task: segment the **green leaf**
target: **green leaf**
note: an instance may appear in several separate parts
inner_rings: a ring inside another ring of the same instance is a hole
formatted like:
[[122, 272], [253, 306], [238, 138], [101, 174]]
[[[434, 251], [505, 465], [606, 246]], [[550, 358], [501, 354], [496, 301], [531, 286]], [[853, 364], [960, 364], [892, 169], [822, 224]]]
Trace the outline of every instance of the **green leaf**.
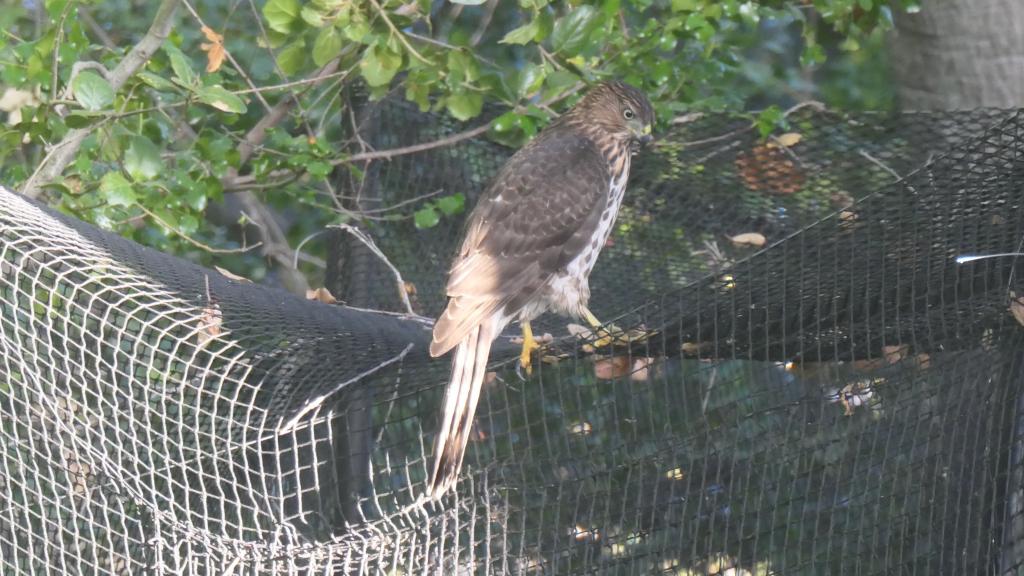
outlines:
[[229, 92], [219, 84], [215, 86], [204, 86], [197, 89], [196, 93], [200, 101], [212, 107], [225, 112], [242, 114], [247, 110], [245, 103], [237, 96]]
[[163, 47], [169, 58], [175, 76], [180, 83], [187, 87], [193, 86], [196, 82], [197, 78], [189, 60], [182, 51], [172, 44], [167, 41]]
[[342, 44], [342, 39], [338, 29], [333, 26], [329, 26], [321, 29], [316, 38], [314, 45], [312, 54], [314, 63], [318, 66], [322, 66], [337, 56], [341, 52]]
[[437, 225], [440, 220], [440, 216], [431, 204], [414, 213], [414, 221], [416, 228], [423, 229], [431, 228]]
[[270, 28], [276, 31], [286, 34], [292, 32], [292, 23], [298, 19], [300, 14], [300, 7], [297, 0], [268, 0], [263, 9], [263, 14]]
[[[461, 77], [462, 81], [467, 81], [472, 82], [478, 79], [479, 75], [479, 67], [473, 56], [465, 52], [453, 50], [449, 52], [447, 62], [449, 73], [456, 73]], [[461, 81], [457, 83], [461, 84]]]
[[524, 45], [532, 41], [540, 29], [539, 22], [536, 18], [529, 23], [512, 30], [505, 35], [499, 42], [503, 44], [515, 44]]
[[325, 23], [324, 14], [312, 6], [308, 5], [302, 7], [300, 13], [301, 19], [311, 26], [317, 28], [323, 27]]
[[319, 160], [308, 163], [305, 167], [307, 172], [311, 175], [318, 178], [323, 178], [330, 174], [332, 168], [330, 163]]
[[137, 197], [130, 182], [119, 172], [108, 172], [101, 180], [99, 190], [110, 206], [131, 206], [137, 203]]
[[465, 200], [464, 195], [460, 193], [456, 193], [456, 194], [439, 198], [436, 202], [436, 206], [444, 215], [449, 216], [460, 213], [463, 209]]
[[292, 75], [301, 70], [308, 57], [305, 47], [305, 43], [301, 38], [290, 44], [278, 53], [276, 60], [278, 65], [285, 74]]
[[68, 127], [76, 129], [84, 128], [103, 118], [105, 115], [79, 111], [74, 111], [67, 116], [64, 120]]
[[450, 0], [452, 3], [465, 5], [469, 5], [473, 6], [480, 5], [486, 2], [488, 0]]
[[91, 70], [87, 70], [78, 74], [72, 82], [72, 90], [76, 100], [87, 110], [97, 111], [108, 107], [113, 103], [115, 95], [114, 91], [107, 80]]
[[160, 157], [160, 151], [154, 143], [144, 136], [134, 136], [125, 154], [124, 163], [125, 168], [131, 177], [137, 181], [151, 179], [159, 175], [163, 167]]
[[546, 76], [546, 69], [543, 65], [533, 64], [527, 64], [518, 72], [516, 85], [518, 96], [523, 97], [530, 95], [541, 88]]
[[386, 48], [379, 45], [365, 51], [359, 65], [361, 74], [371, 87], [387, 86], [401, 67], [402, 61], [401, 55], [391, 52]]
[[450, 95], [446, 101], [446, 106], [449, 112], [457, 119], [461, 121], [465, 121], [477, 116], [482, 111], [483, 101], [483, 96], [475, 92], [461, 92]]
[[159, 75], [147, 71], [143, 71], [138, 74], [138, 76], [143, 82], [156, 90], [166, 92], [173, 91], [175, 87], [173, 83]]
[[755, 124], [759, 132], [762, 139], [768, 137], [774, 130], [778, 126], [785, 126], [785, 116], [781, 109], [773, 105], [759, 113], [755, 120]]
[[346, 26], [344, 28], [344, 32], [347, 38], [355, 42], [362, 42], [369, 33], [371, 29], [365, 19], [355, 19]]
[[567, 56], [577, 55], [588, 43], [590, 37], [600, 24], [600, 14], [597, 9], [590, 5], [581, 5], [565, 16], [555, 22], [551, 38], [553, 50]]

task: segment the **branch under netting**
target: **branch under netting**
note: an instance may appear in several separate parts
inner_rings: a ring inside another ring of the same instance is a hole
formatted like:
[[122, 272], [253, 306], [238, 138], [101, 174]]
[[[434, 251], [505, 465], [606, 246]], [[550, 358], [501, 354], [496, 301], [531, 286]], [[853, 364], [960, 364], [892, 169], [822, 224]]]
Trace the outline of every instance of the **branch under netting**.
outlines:
[[[599, 317], [645, 337], [628, 348], [594, 348], [591, 335], [563, 317], [545, 316], [534, 329], [552, 334], [530, 379], [516, 379], [514, 329], [497, 344], [459, 484], [436, 504], [422, 499], [449, 360], [431, 360], [426, 351], [462, 215], [447, 213], [435, 227], [420, 230], [409, 220], [372, 221], [359, 228], [388, 264], [351, 270], [345, 283], [364, 282], [364, 293], [396, 294], [396, 270], [417, 296], [381, 313], [298, 299], [285, 292], [238, 281], [96, 229], [0, 188], [0, 493], [0, 572], [112, 574], [834, 574], [1010, 574], [1024, 568], [1024, 326], [1024, 294], [1017, 256], [956, 263], [957, 256], [1022, 252], [1024, 229], [1024, 117], [1007, 111], [847, 116], [807, 108], [792, 112], [789, 132], [762, 141], [746, 120], [713, 114], [675, 125], [638, 163], [619, 222], [590, 280]], [[482, 138], [371, 163], [360, 182], [381, 206], [461, 191], [469, 206], [509, 151]], [[379, 151], [458, 134], [464, 127], [385, 99], [360, 137]]]

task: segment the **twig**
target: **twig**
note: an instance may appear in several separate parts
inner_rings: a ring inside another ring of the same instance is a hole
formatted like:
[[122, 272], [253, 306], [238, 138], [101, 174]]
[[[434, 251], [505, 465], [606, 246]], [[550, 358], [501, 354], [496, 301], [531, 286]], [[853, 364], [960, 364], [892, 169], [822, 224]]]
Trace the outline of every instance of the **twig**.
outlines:
[[497, 63], [474, 52], [465, 50], [465, 48], [453, 45], [447, 42], [427, 36], [420, 35], [414, 32], [409, 31], [405, 32], [406, 36], [420, 41], [426, 43], [438, 46], [453, 51], [463, 51], [469, 54], [474, 58], [495, 67], [499, 67]]
[[478, 45], [491, 22], [498, 6], [499, 0], [489, 0], [486, 5], [484, 14], [482, 15], [477, 27], [470, 39], [469, 45], [472, 49]]
[[[180, 0], [162, 0], [151, 25], [144, 37], [129, 51], [114, 70], [108, 75], [108, 80], [115, 93], [146, 63], [167, 37], [173, 25], [173, 17]], [[85, 138], [93, 132], [95, 127], [71, 129], [47, 156], [42, 164], [22, 188], [21, 193], [30, 198], [38, 197], [43, 187], [59, 176], [74, 157]]]
[[389, 206], [381, 208], [367, 209], [359, 211], [359, 214], [377, 214], [395, 210], [401, 207], [427, 199], [443, 193], [444, 189], [440, 189], [403, 200]]
[[368, 160], [389, 159], [397, 156], [411, 154], [451, 145], [477, 136], [486, 132], [490, 127], [492, 123], [486, 123], [471, 129], [433, 141], [399, 148], [361, 153], [332, 161], [332, 165], [337, 165]]
[[407, 313], [411, 315], [415, 315], [406, 288], [406, 284], [400, 272], [376, 245], [372, 238], [357, 228], [345, 223], [329, 226], [332, 228], [336, 228], [347, 231], [360, 241], [391, 270], [395, 278], [397, 290]]
[[[378, 159], [389, 159], [396, 156], [412, 154], [451, 145], [477, 136], [486, 132], [490, 127], [492, 123], [487, 123], [477, 127], [433, 141], [404, 147], [368, 152], [364, 152], [332, 161], [332, 165], [336, 166], [341, 164]], [[559, 94], [539, 104], [538, 107], [547, 107], [573, 95], [585, 86], [582, 82], [578, 82], [571, 87]], [[526, 106], [518, 106], [513, 109], [520, 112]]]
[[[719, 135], [698, 140], [677, 143], [682, 146], [689, 147], [712, 143], [731, 138], [744, 133], [754, 130], [755, 126], [753, 124]], [[786, 110], [783, 114], [783, 118], [787, 118], [793, 114], [805, 108], [812, 108], [820, 112], [826, 111], [825, 105], [820, 102], [814, 101], [805, 101], [797, 104]], [[682, 124], [694, 121], [701, 117], [692, 115], [698, 113], [691, 113], [673, 120], [671, 124]]]
[[286, 434], [294, 430], [301, 419], [309, 413], [323, 405], [324, 401], [331, 396], [342, 390], [346, 387], [390, 365], [402, 360], [415, 345], [411, 343], [404, 348], [402, 352], [380, 364], [360, 373], [353, 377], [336, 385], [329, 391], [307, 401], [305, 405], [300, 409], [298, 413], [285, 423], [278, 427], [277, 434], [280, 435]]
[[91, 31], [100, 41], [106, 48], [112, 50], [116, 48], [116, 44], [106, 31], [96, 22], [88, 8], [84, 6], [79, 6], [79, 16], [86, 25]]
[[703, 118], [705, 114], [701, 112], [691, 112], [686, 114], [679, 116], [673, 118], [670, 122], [671, 125], [682, 125], [694, 122], [698, 120]]
[[412, 45], [408, 41], [403, 33], [397, 28], [383, 9], [377, 0], [371, 0], [371, 3], [380, 16], [381, 16], [393, 34], [397, 35], [399, 40], [413, 56], [425, 64], [432, 65], [433, 63], [418, 53]]
[[291, 267], [291, 256], [293, 252], [284, 233], [272, 211], [250, 191], [243, 191], [238, 193], [238, 200], [246, 211], [247, 216], [260, 230], [264, 245], [262, 253], [276, 261], [281, 267], [280, 272], [283, 280], [288, 289], [294, 293], [303, 294], [309, 287], [307, 280], [301, 273]]
[[211, 253], [218, 254], [234, 254], [247, 252], [260, 246], [263, 242], [257, 242], [256, 244], [235, 249], [225, 249], [212, 247], [193, 238], [179, 230], [161, 218], [142, 204], [138, 204], [138, 207], [148, 216], [156, 221], [161, 225], [195, 246]]
[[64, 37], [64, 25], [70, 10], [74, 6], [74, 2], [69, 1], [65, 5], [61, 13], [57, 27], [57, 33], [54, 41], [52, 63], [51, 95], [51, 99], [56, 99], [59, 76], [58, 72], [58, 68], [60, 57], [61, 47]]
[[902, 179], [902, 176], [893, 169], [863, 149], [858, 149], [858, 154], [870, 161], [891, 175], [898, 181]]
[[293, 269], [297, 269], [302, 247], [309, 241], [325, 232], [325, 230], [320, 230], [309, 235], [300, 242], [295, 249], [294, 254], [294, 258], [292, 264]]
[[[271, 108], [269, 104], [264, 98], [262, 94], [257, 88], [245, 70], [234, 58], [230, 52], [225, 46], [224, 49], [224, 55], [250, 88], [265, 109], [269, 112]], [[182, 0], [186, 8], [201, 27], [208, 27], [207, 25], [188, 0]]]

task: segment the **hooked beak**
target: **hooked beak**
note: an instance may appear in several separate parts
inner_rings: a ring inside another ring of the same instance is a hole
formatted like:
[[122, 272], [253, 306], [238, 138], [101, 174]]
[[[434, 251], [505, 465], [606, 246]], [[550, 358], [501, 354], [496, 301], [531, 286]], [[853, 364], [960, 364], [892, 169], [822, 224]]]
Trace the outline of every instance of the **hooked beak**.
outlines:
[[644, 145], [648, 144], [653, 140], [652, 131], [652, 126], [649, 124], [644, 127], [641, 135], [637, 139], [639, 143]]

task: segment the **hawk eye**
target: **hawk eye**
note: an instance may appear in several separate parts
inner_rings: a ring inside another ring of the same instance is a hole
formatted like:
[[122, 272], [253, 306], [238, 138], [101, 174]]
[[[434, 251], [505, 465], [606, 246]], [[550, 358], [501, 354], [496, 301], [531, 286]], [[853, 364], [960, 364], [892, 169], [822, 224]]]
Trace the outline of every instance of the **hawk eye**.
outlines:
[[632, 109], [628, 108], [624, 109], [623, 114], [624, 118], [628, 120], [631, 120], [635, 118], [635, 114]]

